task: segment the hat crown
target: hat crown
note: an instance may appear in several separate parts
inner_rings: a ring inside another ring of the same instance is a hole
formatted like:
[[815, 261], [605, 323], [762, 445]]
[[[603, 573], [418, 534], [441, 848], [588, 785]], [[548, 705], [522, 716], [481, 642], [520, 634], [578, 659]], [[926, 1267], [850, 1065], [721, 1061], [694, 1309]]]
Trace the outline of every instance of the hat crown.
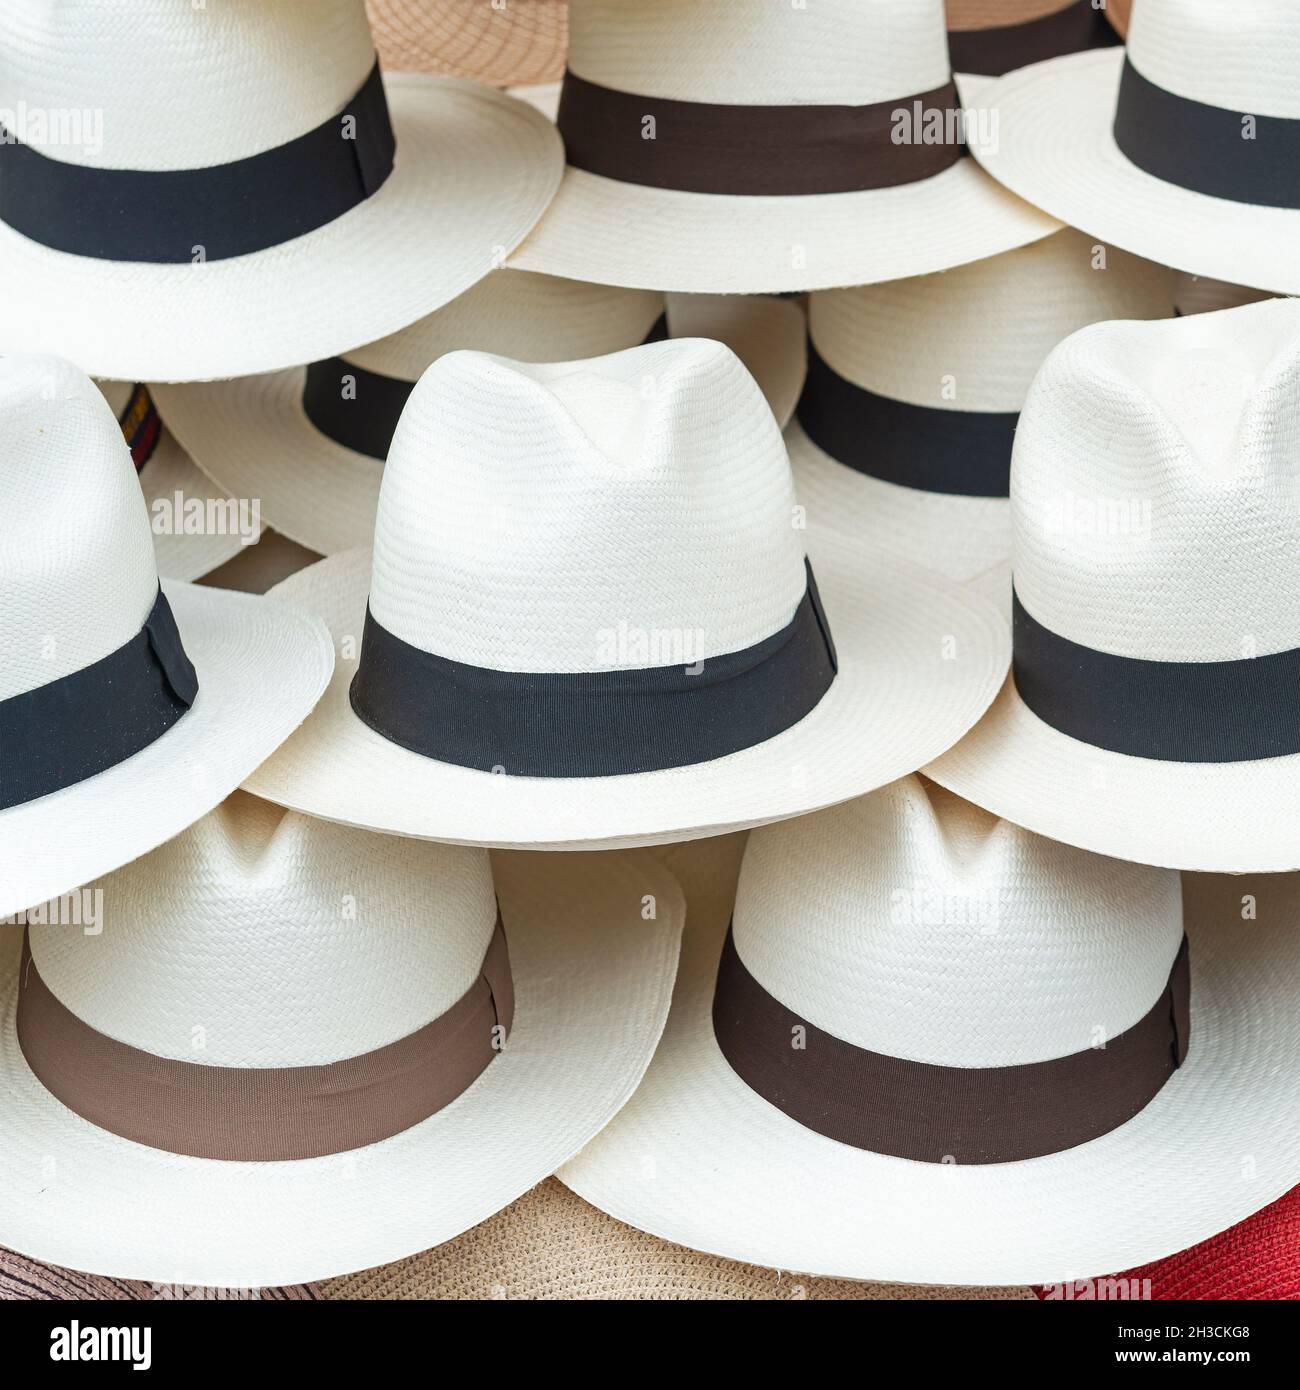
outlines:
[[1144, 0], [1134, 8], [1126, 40], [1128, 58], [1145, 78], [1173, 94], [1218, 107], [1259, 116], [1300, 118], [1300, 86], [1295, 77], [1300, 70], [1300, 8], [1290, 0], [1236, 0], [1231, 4], [1208, 4], [1201, 0]]
[[943, 0], [915, 0], [901, 7], [893, 0], [819, 0], [805, 6], [749, 0], [656, 0], [655, 4], [633, 5], [621, 0], [573, 0], [570, 9], [569, 68], [579, 77], [615, 90], [677, 100], [746, 105], [834, 104], [865, 105], [934, 90], [950, 79]]
[[1099, 245], [1094, 238], [1067, 228], [1030, 245], [939, 273], [859, 287], [815, 292], [809, 302], [809, 330], [816, 350], [839, 375], [876, 394], [939, 410], [1013, 412], [1021, 409], [1031, 381], [1047, 353], [1067, 335], [1090, 323], [1108, 319], [1168, 317], [1173, 303], [1173, 271], [1118, 249]]
[[94, 167], [151, 170], [199, 168], [239, 160], [286, 143], [337, 115], [360, 87], [375, 60], [363, 0], [229, 0], [201, 7], [164, 0], [64, 0], [34, 4], [26, 0], [0, 0], [0, 84], [4, 106], [19, 122], [21, 139], [58, 160]]
[[18, 356], [0, 359], [0, 512], [5, 520], [0, 554], [0, 700], [43, 686], [108, 656], [139, 633], [157, 598], [158, 580], [148, 514], [131, 458], [116, 418], [95, 385], [68, 362], [54, 357]]
[[413, 646], [465, 664], [505, 671], [585, 672], [686, 664], [754, 645], [789, 624], [806, 588], [802, 532], [796, 530], [793, 485], [781, 434], [756, 384], [728, 347], [704, 339], [676, 339], [577, 363], [525, 364], [473, 352], [452, 352], [435, 362], [416, 385], [394, 435], [379, 498], [369, 605], [377, 622]]
[[279, 1067], [325, 1064], [386, 1046], [445, 1013], [477, 979], [497, 914], [487, 851], [407, 839], [379, 837], [292, 812], [238, 792], [189, 830], [104, 880], [101, 934], [89, 935], [75, 925], [31, 925], [32, 955], [46, 985], [77, 1017], [104, 1034], [159, 1056], [225, 1067]]
[[1231, 661], [1300, 647], [1300, 341], [1300, 303], [1280, 300], [1157, 323], [1098, 323], [1068, 338], [1049, 355], [1030, 391], [1015, 439], [1011, 481], [1015, 587], [1031, 616], [1054, 632], [1090, 648], [1144, 660]]
[[1164, 989], [1182, 935], [1180, 882], [1176, 872], [1110, 860], [1039, 837], [986, 813], [914, 775], [833, 810], [752, 831], [744, 858], [734, 916], [735, 947], [748, 970], [768, 992], [811, 1024], [857, 1046], [889, 1056], [947, 1066], [989, 1067], [1030, 1063], [1080, 1052], [1129, 1028], [1149, 1011]]

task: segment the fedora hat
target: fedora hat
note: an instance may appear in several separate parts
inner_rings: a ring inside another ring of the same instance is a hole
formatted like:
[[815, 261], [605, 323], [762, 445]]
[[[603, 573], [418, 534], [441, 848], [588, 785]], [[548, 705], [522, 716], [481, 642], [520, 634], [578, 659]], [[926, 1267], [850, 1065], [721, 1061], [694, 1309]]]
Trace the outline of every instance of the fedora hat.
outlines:
[[569, 166], [554, 204], [510, 262], [522, 268], [637, 287], [706, 292], [797, 291], [929, 273], [1026, 244], [1054, 230], [1056, 223], [986, 179], [961, 145], [962, 114], [948, 59], [942, 0], [899, 6], [891, 0], [821, 0], [816, 6], [756, 5], [749, 0], [659, 0], [653, 5], [628, 5], [619, 0], [575, 0], [570, 9], [570, 51], [558, 119]]
[[318, 620], [281, 603], [159, 579], [149, 521], [127, 444], [113, 412], [91, 381], [63, 360], [41, 357], [0, 358], [0, 405], [4, 466], [0, 471], [0, 513], [6, 518], [0, 558], [0, 836], [0, 917], [64, 894], [144, 853], [201, 817], [239, 784], [303, 719], [326, 687], [334, 659], [328, 633]]
[[826, 805], [888, 780], [952, 744], [980, 715], [1003, 677], [1009, 644], [1005, 621], [991, 604], [945, 581], [866, 565], [824, 547], [814, 576], [806, 560], [787, 456], [769, 407], [734, 353], [715, 341], [679, 338], [577, 363], [527, 364], [464, 350], [439, 357], [417, 383], [394, 436], [380, 495], [373, 548], [340, 553], [296, 574], [271, 592], [325, 618], [342, 657], [317, 718], [244, 785], [291, 808], [386, 832], [510, 847], [613, 848], [710, 834]]
[[[910, 777], [843, 806], [750, 832], [733, 915], [689, 924], [669, 1024], [643, 1083], [618, 1118], [557, 1176], [591, 1204], [654, 1235], [729, 1258], [818, 1275], [929, 1283], [1012, 1284], [1067, 1279], [1169, 1254], [1266, 1206], [1300, 1177], [1300, 1138], [1291, 1122], [1300, 1090], [1300, 985], [1292, 917], [1261, 920], [1234, 934], [1183, 912], [1178, 873], [1089, 855], [1002, 822], [921, 778]], [[1241, 1154], [1259, 1155], [1256, 1171], [1242, 1181]]]
[[567, 44], [568, 0], [510, 0], [505, 4], [491, 0], [366, 0], [378, 55], [385, 69], [445, 73], [503, 87], [550, 82], [562, 76]]
[[989, 713], [962, 743], [927, 769], [936, 779], [986, 808], [1048, 836], [1105, 854], [1186, 869], [1267, 872], [1300, 867], [1300, 730], [1293, 715], [1300, 646], [1300, 500], [1294, 466], [1300, 439], [1300, 303], [1276, 300], [1217, 313], [1157, 322], [1097, 324], [1070, 337], [1050, 355], [1032, 386], [1017, 435], [1013, 468], [1014, 659], [1012, 673]]
[[154, 0], [69, 0], [55, 8], [0, 0], [0, 271], [6, 283], [0, 350], [57, 351], [96, 376], [134, 381], [203, 379], [266, 371], [325, 357], [394, 332], [468, 288], [520, 240], [546, 207], [562, 175], [562, 149], [554, 129], [531, 108], [481, 84], [418, 73], [381, 78], [362, 0], [233, 0], [214, 9]]
[[869, 554], [911, 559], [958, 579], [969, 580], [1011, 559], [1011, 518], [1008, 498], [1012, 445], [1020, 408], [1041, 361], [1060, 340], [1089, 323], [1112, 318], [1168, 317], [1172, 311], [1173, 273], [1066, 228], [1036, 243], [947, 272], [858, 288], [817, 292], [809, 298], [810, 369], [796, 418], [786, 433], [798, 497], [807, 506], [813, 556], [821, 528], [836, 530]]
[[715, 335], [730, 343], [765, 388], [782, 425], [790, 416], [803, 381], [805, 324], [799, 306], [767, 298], [673, 296], [669, 305], [662, 293], [614, 288], [503, 269], [487, 276], [446, 306], [386, 339], [303, 367], [226, 381], [154, 387], [164, 418], [198, 462], [222, 488], [240, 497], [257, 497], [268, 525], [322, 555], [370, 543], [383, 465], [401, 411], [420, 374], [442, 353], [461, 348], [503, 353], [529, 361], [561, 361], [601, 355], [668, 334]]
[[52, 924], [5, 930], [0, 947], [0, 1165], [0, 1242], [36, 1258], [108, 1275], [220, 1287], [256, 1287], [329, 1277], [415, 1253], [475, 1225], [547, 1177], [615, 1115], [639, 1080], [661, 1032], [674, 976], [684, 908], [675, 880], [650, 857], [489, 856], [485, 851], [392, 837], [385, 841], [237, 794], [185, 833], [104, 883], [106, 926], [98, 936]]
[[1195, 0], [1144, 0], [1134, 14], [1125, 49], [1072, 55], [1008, 75], [980, 94], [982, 103], [997, 113], [997, 121], [973, 125], [969, 142], [978, 159], [1007, 187], [1062, 220], [1120, 247], [1184, 271], [1285, 293], [1300, 292], [1300, 11], [1290, 0], [1240, 0], [1231, 6]]
[[1017, 68], [1075, 52], [1112, 45], [1120, 41], [1093, 0], [946, 0], [949, 52], [953, 68], [959, 73], [997, 77]]

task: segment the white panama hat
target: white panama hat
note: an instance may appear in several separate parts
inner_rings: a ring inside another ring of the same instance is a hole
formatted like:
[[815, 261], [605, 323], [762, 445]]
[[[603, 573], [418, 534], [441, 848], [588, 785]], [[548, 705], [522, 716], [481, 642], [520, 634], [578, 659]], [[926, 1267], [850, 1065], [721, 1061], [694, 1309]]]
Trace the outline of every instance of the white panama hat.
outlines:
[[706, 835], [816, 808], [889, 781], [951, 745], [979, 717], [1004, 675], [1010, 641], [1004, 618], [985, 600], [924, 572], [864, 564], [824, 546], [811, 580], [783, 439], [755, 382], [730, 350], [714, 341], [678, 338], [579, 363], [523, 364], [470, 351], [445, 354], [419, 380], [396, 431], [381, 490], [374, 547], [326, 558], [271, 591], [324, 617], [341, 651], [335, 678], [314, 718], [244, 785], [257, 794], [299, 810], [382, 831], [470, 843], [553, 848], [612, 848]]
[[334, 661], [329, 635], [319, 621], [282, 603], [164, 580], [160, 587], [149, 520], [131, 457], [114, 413], [90, 380], [61, 359], [16, 356], [0, 359], [0, 512], [6, 520], [0, 550], [0, 808], [0, 917], [68, 892], [157, 846], [202, 816], [240, 783], [303, 719], [326, 687]]
[[1173, 867], [1225, 872], [1278, 871], [1300, 867], [1300, 740], [1295, 695], [1300, 648], [1300, 497], [1295, 462], [1300, 436], [1300, 303], [1275, 301], [1162, 322], [1097, 324], [1070, 337], [1051, 354], [1033, 384], [1017, 435], [1012, 472], [1015, 604], [1013, 673], [988, 714], [963, 742], [926, 769], [931, 776], [982, 806], [1045, 835], [1104, 854]]
[[633, 347], [651, 336], [717, 336], [734, 349], [759, 380], [782, 426], [789, 419], [802, 386], [805, 362], [805, 321], [798, 305], [760, 297], [677, 296], [623, 289], [504, 269], [493, 272], [443, 308], [383, 340], [304, 367], [228, 381], [153, 387], [162, 416], [202, 468], [225, 490], [241, 498], [257, 498], [268, 525], [323, 555], [371, 543], [384, 460], [403, 404], [423, 371], [447, 350], [476, 349], [530, 361], [568, 361]]
[[558, 120], [570, 164], [555, 202], [509, 263], [521, 268], [636, 287], [705, 292], [798, 291], [924, 274], [1026, 244], [1056, 228], [1055, 222], [985, 178], [959, 145], [960, 104], [949, 66], [942, 1], [824, 0], [813, 6], [756, 5], [750, 0], [659, 0], [648, 6], [613, 0], [574, 0], [570, 12], [570, 55]]
[[1067, 54], [1116, 44], [1121, 41], [1094, 0], [945, 0], [949, 52], [953, 67], [958, 74], [995, 77], [1028, 65]]
[[839, 808], [750, 832], [728, 945], [728, 913], [688, 923], [672, 1010], [660, 1047], [637, 1093], [609, 1127], [558, 1174], [564, 1183], [614, 1218], [711, 1254], [812, 1274], [925, 1283], [1038, 1283], [1101, 1274], [1181, 1249], [1264, 1207], [1300, 1179], [1300, 978], [1294, 946], [1294, 911], [1275, 911], [1232, 929], [1192, 905], [1184, 924], [1177, 873], [1088, 855], [1000, 821], [919, 778], [909, 778]]
[[204, 379], [273, 370], [336, 353], [394, 332], [467, 289], [514, 247], [545, 209], [562, 175], [563, 152], [555, 131], [535, 111], [495, 90], [462, 79], [405, 73], [381, 80], [362, 0], [230, 0], [216, 7], [177, 6], [169, 0], [70, 0], [54, 8], [4, 0], [0, 9], [0, 265], [6, 284], [0, 350], [59, 352], [96, 376], [134, 381]]
[[108, 1275], [228, 1288], [283, 1284], [347, 1273], [434, 1246], [486, 1218], [541, 1181], [599, 1131], [631, 1094], [653, 1053], [671, 998], [683, 912], [676, 881], [652, 859], [627, 856], [489, 856], [485, 851], [369, 836], [237, 794], [182, 835], [106, 880], [101, 934], [45, 923], [26, 927], [32, 956], [19, 967], [23, 929], [7, 926], [0, 937], [0, 1242], [33, 1257]]
[[1012, 73], [981, 93], [981, 102], [997, 113], [995, 141], [977, 127], [970, 146], [983, 165], [1009, 188], [1066, 222], [1130, 251], [1194, 274], [1286, 293], [1300, 293], [1300, 8], [1290, 0], [1236, 0], [1230, 4], [1193, 0], [1145, 0], [1134, 12], [1126, 50], [1070, 55]]
[[1028, 246], [942, 273], [858, 288], [815, 292], [809, 300], [810, 359], [807, 385], [787, 437], [799, 500], [807, 507], [813, 560], [821, 530], [834, 529], [869, 556], [907, 558], [959, 580], [970, 580], [1011, 558], [1009, 479], [1015, 425], [1033, 376], [1052, 347], [1082, 326], [1105, 319], [1168, 317], [1173, 309], [1173, 273], [1066, 228]]

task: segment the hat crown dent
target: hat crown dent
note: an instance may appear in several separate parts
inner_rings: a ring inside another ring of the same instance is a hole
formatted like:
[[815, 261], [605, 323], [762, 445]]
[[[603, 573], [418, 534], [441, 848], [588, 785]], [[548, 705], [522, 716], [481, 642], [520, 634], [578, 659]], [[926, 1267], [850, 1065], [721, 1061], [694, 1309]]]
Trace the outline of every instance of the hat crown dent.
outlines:
[[0, 700], [33, 690], [97, 662], [138, 636], [157, 598], [158, 581], [149, 516], [129, 451], [113, 412], [91, 380], [62, 358], [40, 356], [0, 357], [0, 513], [6, 522], [0, 550]]
[[622, 0], [572, 0], [568, 67], [581, 78], [619, 91], [678, 100], [737, 105], [868, 104], [925, 93], [946, 84], [950, 76], [943, 0], [915, 0], [901, 7], [893, 0], [820, 0], [801, 8], [788, 3], [757, 4], [752, 0], [656, 0], [654, 4], [629, 4]]
[[[231, 163], [282, 145], [339, 114], [364, 81], [376, 59], [363, 0], [230, 0], [199, 8], [166, 0], [63, 0], [34, 4], [27, 0], [0, 0], [0, 106], [48, 113], [46, 131], [26, 122], [26, 141], [55, 159], [94, 167], [161, 171]], [[73, 113], [81, 115], [82, 135], [71, 122]], [[85, 134], [84, 116], [90, 115], [90, 134]]]
[[376, 1049], [408, 1035], [443, 1014], [477, 979], [497, 914], [487, 851], [366, 833], [303, 815], [238, 792], [180, 836], [102, 880], [102, 931], [88, 936], [78, 925], [31, 925], [32, 956], [47, 986], [75, 1015], [103, 1034], [159, 1056], [226, 1067], [277, 1067], [325, 1064]]
[[470, 352], [452, 352], [436, 361], [419, 381], [398, 424], [380, 490], [369, 606], [376, 620], [406, 643], [455, 661], [507, 672], [583, 672], [687, 664], [752, 646], [788, 625], [807, 587], [801, 531], [796, 529], [793, 484], [781, 434], [758, 387], [730, 349], [709, 339], [675, 339], [581, 362], [527, 364]]
[[1275, 299], [1225, 311], [1154, 323], [1100, 323], [1074, 334], [1049, 355], [1032, 387], [1018, 428], [1012, 463], [1013, 571], [1016, 590], [1032, 617], [1054, 632], [1086, 647], [1136, 659], [1191, 662], [1232, 661], [1300, 648], [1300, 303]]
[[1027, 1064], [1083, 1051], [1131, 1027], [1151, 1009], [1164, 989], [1182, 934], [1180, 880], [1176, 872], [1112, 860], [1045, 839], [990, 815], [920, 777], [914, 775], [839, 807], [751, 832], [740, 877], [734, 922], [736, 948], [745, 966], [764, 988], [803, 1019], [842, 1040], [885, 1055], [943, 1066], [985, 1067]]
[[1144, 0], [1133, 8], [1126, 41], [1127, 54], [1134, 67], [1152, 83], [1176, 95], [1210, 105], [1257, 116], [1300, 119], [1300, 7], [1291, 0], [1235, 0], [1230, 4], [1208, 4], [1203, 0]]

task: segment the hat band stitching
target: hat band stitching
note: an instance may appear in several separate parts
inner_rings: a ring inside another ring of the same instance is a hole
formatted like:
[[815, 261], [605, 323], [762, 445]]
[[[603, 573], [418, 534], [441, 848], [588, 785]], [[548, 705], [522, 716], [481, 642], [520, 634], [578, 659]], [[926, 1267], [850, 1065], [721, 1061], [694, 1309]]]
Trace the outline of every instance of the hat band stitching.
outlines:
[[119, 422], [138, 475], [153, 456], [161, 436], [161, 420], [148, 388], [140, 383], [136, 383], [119, 418]]
[[1115, 143], [1129, 161], [1147, 174], [1195, 193], [1248, 205], [1300, 210], [1300, 119], [1259, 115], [1218, 107], [1170, 92], [1144, 77], [1125, 55], [1113, 128]]
[[[952, 80], [931, 91], [866, 105], [735, 105], [675, 100], [619, 91], [582, 79], [570, 70], [565, 73], [557, 119], [570, 167], [625, 183], [685, 192], [742, 196], [800, 196], [872, 190], [922, 181], [947, 170], [965, 154], [960, 101]], [[908, 138], [895, 138], [904, 129]]]
[[864, 475], [919, 491], [976, 497], [1006, 498], [1009, 493], [1010, 459], [1019, 412], [974, 412], [922, 406], [875, 393], [842, 377], [820, 356], [810, 336], [806, 382], [797, 409], [798, 420], [811, 441], [834, 460]]
[[387, 1139], [430, 1117], [465, 1093], [499, 1053], [514, 1020], [514, 992], [500, 911], [478, 976], [468, 990], [437, 1019], [394, 1043], [326, 1065], [262, 1068], [225, 1067], [160, 1056], [102, 1034], [68, 1009], [46, 985], [32, 959], [29, 934], [25, 932], [16, 1020], [18, 1042], [32, 1072], [49, 1093], [83, 1119], [115, 1135], [157, 1149], [198, 1158], [237, 1161], [285, 1161], [342, 1153]]
[[1180, 1032], [1175, 1019], [1187, 1020], [1190, 994], [1189, 945], [1184, 934], [1165, 986], [1152, 1008], [1130, 1028], [1080, 1052], [1033, 1063], [991, 1067], [958, 1067], [919, 1062], [858, 1047], [809, 1023], [770, 994], [745, 968], [729, 928], [720, 961], [712, 1009], [714, 1038], [728, 1065], [748, 1087], [804, 1128], [859, 1149], [928, 1163], [985, 1164], [1021, 1161], [1064, 1151], [1115, 1130], [1147, 1106], [1186, 1058], [1186, 1028]]
[[156, 171], [91, 167], [51, 158], [0, 128], [0, 222], [49, 249], [90, 258], [154, 264], [198, 263], [228, 259], [269, 249], [321, 228], [364, 202], [382, 186], [393, 169], [395, 140], [377, 59], [363, 85], [337, 115], [282, 145], [239, 160], [204, 168]]
[[75, 784], [117, 765], [161, 738], [192, 706], [198, 693], [198, 676], [187, 656], [168, 601], [161, 589], [142, 629], [126, 643], [95, 663], [38, 687], [0, 701], [0, 810], [23, 804]]
[[695, 664], [563, 673], [510, 672], [464, 664], [415, 647], [383, 628], [368, 607], [358, 668], [349, 691], [353, 713], [383, 738], [419, 755], [458, 766], [530, 777], [598, 777], [647, 772], [705, 762], [764, 743], [802, 720], [820, 701], [836, 676], [836, 655], [810, 566], [805, 562], [807, 589], [788, 625], [749, 648], [708, 658]]
[[1013, 674], [1019, 698], [1042, 721], [1070, 737], [1106, 751], [1160, 761], [1208, 763], [1251, 761], [1300, 753], [1300, 713], [1294, 693], [1300, 686], [1300, 648], [1236, 660], [1175, 662], [1128, 657], [1087, 647], [1053, 632], [1031, 616], [1013, 590]]
[[1093, 7], [1092, 0], [1074, 0], [1063, 9], [1032, 19], [1001, 26], [947, 31], [951, 65], [956, 72], [999, 77], [1012, 70], [1052, 58], [1086, 50], [1117, 45], [1121, 40], [1104, 16], [1104, 11]]

